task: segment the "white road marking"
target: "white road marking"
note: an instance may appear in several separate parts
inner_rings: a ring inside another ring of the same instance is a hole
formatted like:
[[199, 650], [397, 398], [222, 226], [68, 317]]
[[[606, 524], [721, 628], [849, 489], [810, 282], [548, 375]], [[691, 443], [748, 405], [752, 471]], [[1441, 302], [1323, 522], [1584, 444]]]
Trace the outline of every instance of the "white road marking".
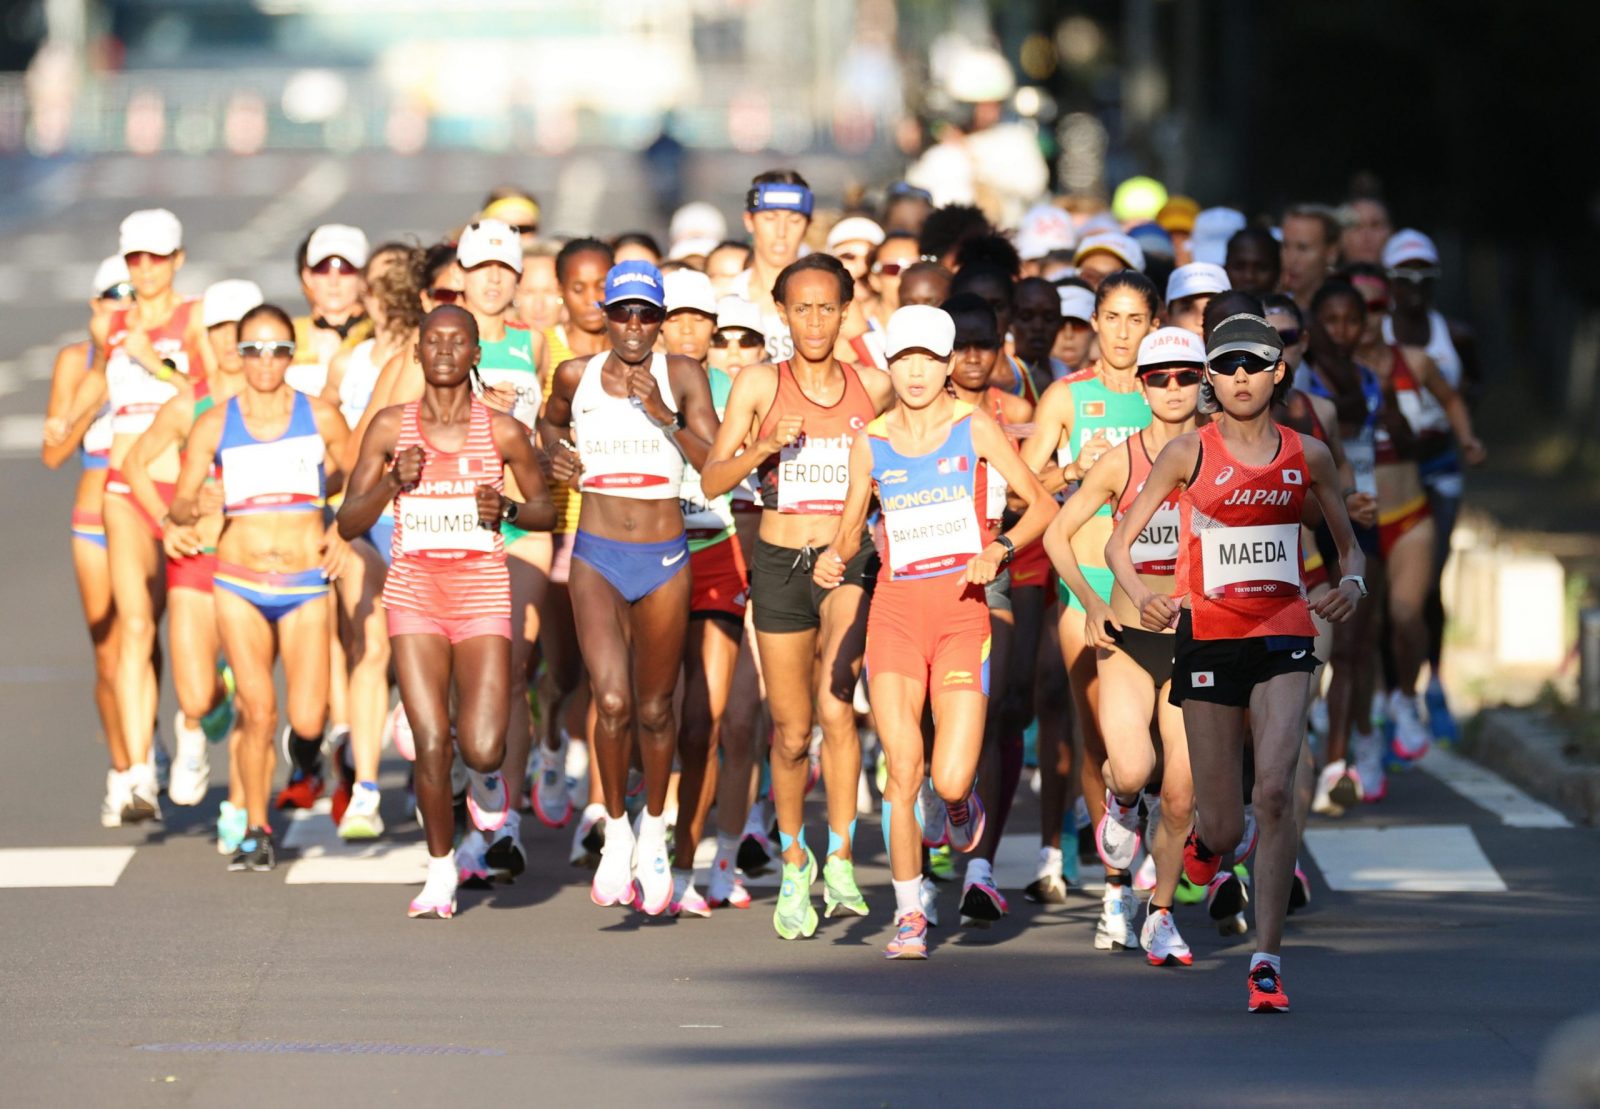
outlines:
[[328, 799], [323, 797], [311, 811], [295, 813], [284, 833], [283, 847], [298, 849], [302, 855], [286, 867], [285, 884], [383, 884], [420, 885], [426, 880], [428, 863], [427, 847], [421, 843], [399, 843], [385, 839], [370, 841], [343, 841], [328, 813]]
[[42, 439], [44, 420], [43, 415], [27, 414], [0, 416], [0, 456], [15, 454], [34, 453], [39, 449]]
[[64, 848], [24, 848], [0, 850], [0, 888], [113, 887], [136, 851], [134, 847], [68, 847]]
[[1463, 825], [1363, 828], [1313, 828], [1306, 832], [1305, 841], [1330, 888], [1347, 891], [1506, 893], [1507, 886], [1482, 851], [1471, 829]]
[[1507, 826], [1523, 828], [1568, 828], [1572, 826], [1569, 820], [1553, 808], [1531, 797], [1493, 772], [1449, 751], [1434, 747], [1416, 764], [1461, 796], [1494, 814]]

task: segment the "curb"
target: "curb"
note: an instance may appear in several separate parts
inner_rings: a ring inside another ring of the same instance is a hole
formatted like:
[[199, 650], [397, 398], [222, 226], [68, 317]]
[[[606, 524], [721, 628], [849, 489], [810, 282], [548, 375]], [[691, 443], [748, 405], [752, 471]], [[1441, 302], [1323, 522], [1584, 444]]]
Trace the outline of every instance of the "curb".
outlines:
[[1574, 763], [1564, 755], [1565, 734], [1544, 714], [1534, 709], [1491, 709], [1480, 713], [1463, 738], [1463, 750], [1477, 762], [1505, 777], [1535, 797], [1554, 806], [1588, 826], [1600, 825], [1600, 767]]

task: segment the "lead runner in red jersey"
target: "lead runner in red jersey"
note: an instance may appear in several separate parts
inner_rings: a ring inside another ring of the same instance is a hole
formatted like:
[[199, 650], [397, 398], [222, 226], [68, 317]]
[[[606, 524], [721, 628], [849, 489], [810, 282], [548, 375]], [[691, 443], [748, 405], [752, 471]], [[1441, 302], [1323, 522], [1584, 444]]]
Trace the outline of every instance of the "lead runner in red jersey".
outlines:
[[[552, 529], [555, 515], [532, 444], [521, 423], [474, 400], [470, 378], [479, 356], [476, 321], [465, 309], [449, 304], [432, 310], [421, 324], [414, 356], [422, 367], [424, 390], [420, 400], [382, 410], [369, 425], [338, 519], [339, 533], [348, 539], [367, 533], [390, 500], [395, 501], [394, 559], [384, 589], [396, 673], [416, 748], [415, 788], [431, 856], [427, 883], [409, 907], [410, 916], [447, 918], [455, 914], [457, 877], [453, 853], [451, 683], [455, 675], [455, 742], [468, 769], [477, 776], [493, 776], [503, 763], [510, 682], [510, 588], [499, 524], [508, 523], [527, 531]], [[504, 468], [509, 468], [527, 502], [514, 501], [502, 493]]]
[[[1220, 322], [1207, 348], [1209, 380], [1221, 409], [1213, 424], [1168, 443], [1157, 458], [1142, 490], [1117, 524], [1106, 549], [1107, 561], [1151, 632], [1177, 625], [1171, 700], [1183, 708], [1195, 788], [1196, 828], [1185, 847], [1184, 868], [1189, 880], [1203, 886], [1217, 873], [1222, 857], [1243, 835], [1243, 806], [1239, 786], [1246, 737], [1254, 743], [1254, 805], [1261, 832], [1256, 865], [1258, 948], [1250, 962], [1247, 1006], [1252, 1013], [1288, 1011], [1279, 955], [1298, 842], [1292, 807], [1301, 736], [1314, 668], [1312, 610], [1332, 622], [1347, 619], [1365, 594], [1364, 560], [1350, 527], [1333, 459], [1326, 447], [1272, 421], [1269, 406], [1286, 373], [1277, 332], [1260, 316], [1241, 314]], [[1175, 594], [1161, 595], [1143, 582], [1133, 562], [1132, 546], [1170, 493], [1181, 486]], [[1310, 496], [1314, 496], [1334, 537], [1345, 574], [1338, 587], [1310, 606], [1301, 579], [1298, 530]]]

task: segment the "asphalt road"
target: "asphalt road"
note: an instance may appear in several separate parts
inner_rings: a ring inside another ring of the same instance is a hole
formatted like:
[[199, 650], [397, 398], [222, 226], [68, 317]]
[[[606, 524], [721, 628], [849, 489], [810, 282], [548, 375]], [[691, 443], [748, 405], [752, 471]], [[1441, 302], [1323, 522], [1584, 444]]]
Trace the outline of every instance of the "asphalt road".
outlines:
[[[558, 228], [581, 216], [612, 232], [645, 216], [631, 160], [596, 154], [583, 171], [494, 159], [280, 158], [243, 165], [111, 161], [55, 168], [18, 199], [0, 230], [0, 613], [0, 753], [0, 1068], [6, 1104], [263, 1105], [416, 1101], [800, 1105], [1025, 1104], [1152, 1100], [1213, 1104], [1526, 1104], [1540, 1052], [1564, 1021], [1600, 1005], [1600, 955], [1590, 939], [1600, 902], [1600, 842], [1593, 830], [1538, 826], [1547, 816], [1482, 784], [1450, 788], [1453, 762], [1395, 777], [1387, 803], [1315, 828], [1305, 857], [1315, 899], [1289, 926], [1284, 965], [1296, 1012], [1274, 1020], [1244, 1014], [1246, 938], [1219, 938], [1200, 909], [1182, 910], [1179, 923], [1197, 955], [1193, 968], [1153, 970], [1138, 955], [1095, 953], [1090, 942], [1099, 899], [1079, 892], [1064, 910], [1042, 911], [1020, 897], [1037, 813], [1024, 786], [1002, 872], [1014, 912], [987, 933], [953, 928], [959, 888], [946, 886], [932, 959], [923, 965], [885, 962], [891, 899], [875, 817], [864, 817], [859, 837], [871, 917], [824, 924], [812, 941], [783, 944], [771, 933], [772, 886], [757, 887], [755, 907], [702, 920], [651, 920], [589, 904], [586, 874], [566, 865], [567, 834], [524, 824], [530, 872], [490, 894], [462, 893], [462, 914], [448, 924], [405, 919], [421, 834], [404, 810], [403, 763], [385, 762], [387, 840], [365, 855], [332, 845], [325, 816], [298, 823], [276, 873], [228, 874], [208, 837], [220, 788], [198, 809], [169, 809], [165, 828], [102, 830], [96, 818], [105, 765], [88, 691], [90, 666], [65, 553], [73, 472], [46, 473], [32, 456], [51, 348], [81, 322], [88, 276], [129, 208], [166, 202], [186, 221], [193, 260], [184, 287], [197, 293], [206, 276], [257, 276], [275, 297], [295, 292], [289, 252], [312, 222], [362, 223], [375, 240], [403, 230], [427, 233], [465, 217], [487, 186], [507, 176], [544, 190]], [[731, 211], [750, 167], [740, 159], [717, 196]], [[840, 180], [847, 167], [802, 165], [822, 181]]]

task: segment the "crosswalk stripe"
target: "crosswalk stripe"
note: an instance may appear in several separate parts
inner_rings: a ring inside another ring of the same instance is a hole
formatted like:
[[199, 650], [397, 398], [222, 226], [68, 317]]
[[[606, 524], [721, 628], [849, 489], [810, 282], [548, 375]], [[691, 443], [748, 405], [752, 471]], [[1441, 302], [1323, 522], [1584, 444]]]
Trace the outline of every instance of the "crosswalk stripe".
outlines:
[[26, 848], [0, 849], [0, 888], [20, 889], [25, 888], [114, 887], [135, 852], [135, 847], [67, 847], [63, 848]]
[[1435, 746], [1416, 764], [1460, 795], [1499, 817], [1506, 826], [1524, 828], [1568, 828], [1572, 826], [1569, 820], [1553, 808], [1531, 797], [1496, 774], [1451, 752]]
[[1472, 830], [1466, 825], [1310, 828], [1304, 839], [1330, 889], [1346, 891], [1443, 892], [1493, 893], [1508, 891], [1506, 884], [1484, 854]]

